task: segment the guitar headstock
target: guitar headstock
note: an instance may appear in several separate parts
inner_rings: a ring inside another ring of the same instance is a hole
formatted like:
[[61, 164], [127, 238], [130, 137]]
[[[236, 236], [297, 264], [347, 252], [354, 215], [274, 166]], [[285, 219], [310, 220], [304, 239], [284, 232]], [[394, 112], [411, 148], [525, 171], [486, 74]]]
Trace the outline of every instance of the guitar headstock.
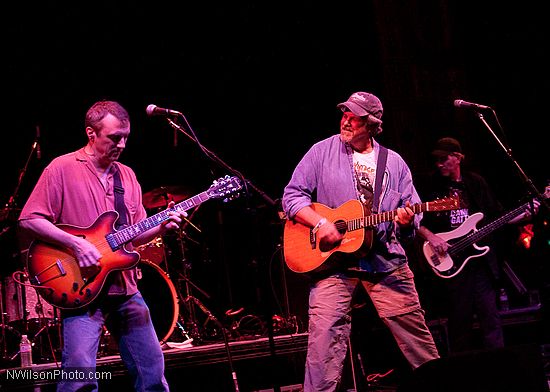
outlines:
[[242, 184], [240, 179], [238, 177], [226, 175], [213, 182], [213, 183], [207, 191], [208, 195], [212, 198], [220, 198], [226, 202], [235, 198], [239, 196], [239, 193], [242, 188]]
[[459, 199], [458, 195], [452, 195], [454, 196], [447, 197], [440, 199], [435, 200], [427, 203], [429, 207], [428, 210], [431, 211], [444, 211], [458, 209], [460, 204], [459, 203]]

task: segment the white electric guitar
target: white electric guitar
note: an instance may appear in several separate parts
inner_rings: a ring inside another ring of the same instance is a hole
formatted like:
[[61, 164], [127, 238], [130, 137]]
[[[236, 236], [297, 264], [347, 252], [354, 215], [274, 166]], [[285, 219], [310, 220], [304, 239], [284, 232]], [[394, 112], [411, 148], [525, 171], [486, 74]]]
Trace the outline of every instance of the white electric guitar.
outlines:
[[[492, 222], [479, 229], [476, 226], [482, 219], [484, 215], [480, 212], [474, 214], [469, 217], [457, 228], [448, 232], [437, 233], [437, 235], [447, 242], [450, 246], [444, 255], [435, 252], [430, 243], [426, 240], [423, 245], [423, 253], [427, 261], [432, 268], [435, 274], [442, 278], [451, 278], [459, 274], [470, 260], [484, 255], [490, 250], [490, 246], [480, 246], [475, 243], [480, 240], [525, 212], [531, 204], [528, 202], [509, 212]], [[547, 191], [544, 196], [547, 198], [549, 192]]]

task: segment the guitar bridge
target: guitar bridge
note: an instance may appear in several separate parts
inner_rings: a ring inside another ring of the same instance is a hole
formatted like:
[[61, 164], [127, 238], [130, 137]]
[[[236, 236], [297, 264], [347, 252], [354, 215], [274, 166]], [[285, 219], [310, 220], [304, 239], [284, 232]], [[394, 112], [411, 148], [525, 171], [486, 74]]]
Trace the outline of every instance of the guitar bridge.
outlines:
[[[33, 276], [28, 278], [30, 282], [34, 285], [38, 285], [39, 286], [48, 281], [54, 279], [65, 276], [67, 274], [60, 259], [57, 259], [55, 263], [51, 264], [41, 271], [39, 271]], [[57, 267], [59, 274], [52, 277], [50, 275], [47, 280], [42, 281], [40, 277], [44, 274], [50, 272], [51, 269]]]
[[310, 242], [311, 248], [312, 250], [316, 248], [316, 232], [315, 234], [311, 228], [310, 230]]

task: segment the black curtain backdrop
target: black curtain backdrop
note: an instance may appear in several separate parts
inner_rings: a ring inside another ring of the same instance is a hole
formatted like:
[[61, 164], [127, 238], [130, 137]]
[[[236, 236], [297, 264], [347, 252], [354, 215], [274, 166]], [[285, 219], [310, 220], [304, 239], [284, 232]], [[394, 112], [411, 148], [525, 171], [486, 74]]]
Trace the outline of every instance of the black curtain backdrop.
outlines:
[[[359, 89], [377, 94], [384, 103], [384, 132], [378, 140], [401, 154], [408, 162], [420, 187], [432, 167], [429, 152], [437, 138], [453, 135], [462, 141], [468, 163], [485, 175], [506, 208], [515, 207], [528, 191], [510, 159], [472, 110], [454, 108], [453, 101], [458, 98], [494, 107], [502, 129], [489, 112], [486, 118], [540, 191], [550, 178], [547, 168], [548, 54], [548, 24], [541, 4], [461, 1], [370, 1], [322, 4], [313, 1], [273, 2], [159, 2], [141, 5], [129, 1], [63, 2], [13, 5], [2, 19], [3, 86], [0, 202], [5, 204], [14, 193], [39, 128], [42, 159], [32, 155], [14, 201], [21, 208], [44, 167], [56, 156], [79, 148], [86, 142], [83, 121], [86, 110], [96, 100], [106, 98], [119, 101], [130, 111], [133, 132], [121, 160], [135, 169], [145, 192], [166, 185], [183, 186], [190, 197], [204, 190], [218, 177], [231, 173], [206, 157], [196, 144], [181, 133], [176, 136], [163, 117], [147, 118], [144, 110], [149, 103], [183, 112], [200, 142], [274, 200], [279, 200], [297, 162], [313, 143], [338, 131], [340, 114], [335, 105]], [[212, 296], [206, 303], [218, 312], [243, 305], [249, 312], [262, 312], [267, 301], [269, 312], [285, 313], [280, 274], [284, 269], [280, 251], [282, 228], [276, 209], [252, 190], [250, 194], [228, 203], [208, 201], [193, 217], [201, 232], [188, 229], [187, 254], [192, 262], [192, 279]], [[288, 275], [290, 312], [305, 315], [308, 283], [303, 276]], [[2, 263], [14, 263], [8, 251]], [[4, 235], [4, 249], [10, 246]]]

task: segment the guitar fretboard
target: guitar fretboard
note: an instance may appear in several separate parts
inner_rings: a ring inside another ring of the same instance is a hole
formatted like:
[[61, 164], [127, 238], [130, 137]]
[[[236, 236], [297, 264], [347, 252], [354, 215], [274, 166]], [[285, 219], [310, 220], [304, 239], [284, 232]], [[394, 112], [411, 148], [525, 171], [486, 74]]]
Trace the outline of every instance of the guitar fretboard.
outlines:
[[[348, 231], [357, 230], [362, 228], [366, 228], [375, 226], [381, 223], [391, 221], [397, 216], [397, 210], [391, 210], [393, 211], [388, 211], [355, 219], [349, 220], [347, 224]], [[433, 206], [434, 202], [426, 202], [424, 203], [420, 203], [413, 205], [410, 207], [414, 214], [435, 210], [440, 210], [443, 208], [438, 208]]]
[[193, 197], [176, 204], [173, 208], [162, 211], [135, 224], [122, 229], [114, 233], [107, 235], [107, 240], [113, 249], [117, 249], [124, 245], [143, 233], [161, 224], [169, 219], [169, 212], [172, 211], [184, 212], [204, 202], [211, 198], [207, 191], [205, 191]]
[[529, 203], [525, 203], [525, 204], [509, 212], [478, 230], [465, 237], [458, 241], [454, 243], [448, 251], [448, 254], [455, 255], [476, 242], [482, 239], [494, 231], [503, 226], [516, 217], [524, 213], [527, 208], [529, 208]]

